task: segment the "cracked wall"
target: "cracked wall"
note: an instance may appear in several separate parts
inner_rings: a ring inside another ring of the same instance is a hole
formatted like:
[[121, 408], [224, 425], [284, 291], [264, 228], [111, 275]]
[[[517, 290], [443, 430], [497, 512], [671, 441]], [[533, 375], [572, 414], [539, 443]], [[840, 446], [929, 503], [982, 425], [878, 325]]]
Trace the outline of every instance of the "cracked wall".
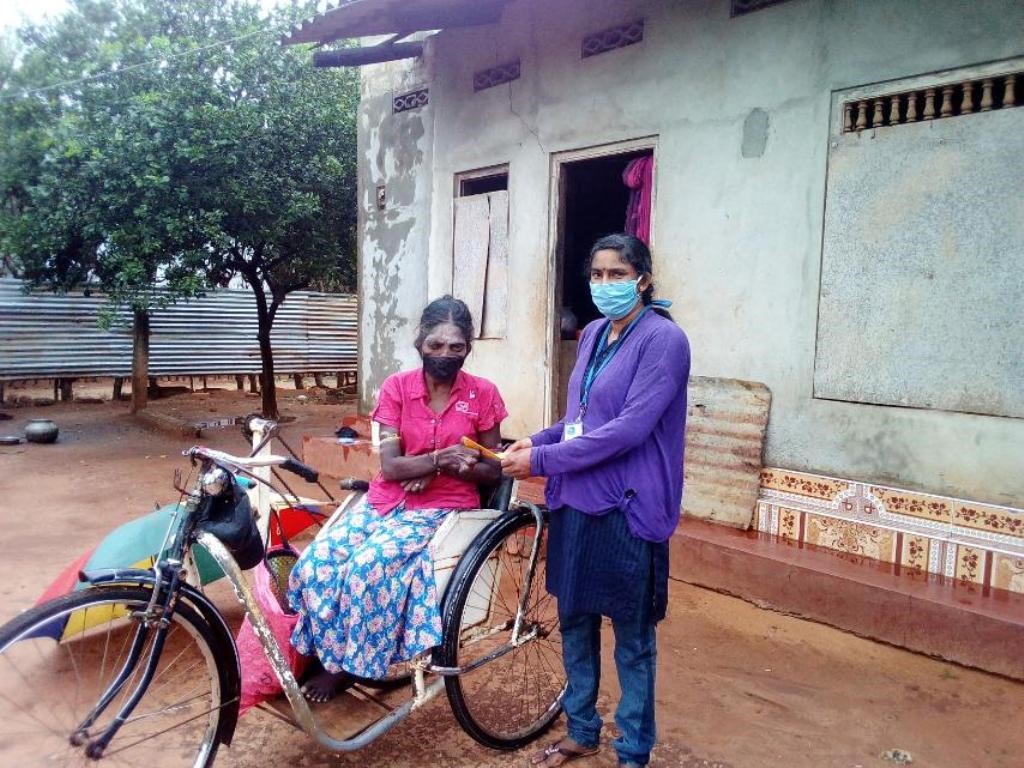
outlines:
[[[433, 113], [429, 105], [395, 114], [392, 107], [394, 95], [415, 89], [427, 75], [423, 66], [398, 63], [364, 68], [358, 128], [359, 143], [360, 303], [360, 412], [371, 411], [384, 378], [400, 370], [418, 365], [418, 355], [412, 347], [419, 315], [427, 302], [426, 285], [430, 215], [429, 195], [432, 167]], [[377, 197], [383, 189], [383, 201]]]
[[[833, 91], [1024, 55], [1024, 5], [1008, 0], [970, 5], [954, 0], [896, 4], [882, 0], [798, 0], [732, 19], [727, 0], [597, 0], [571, 3], [513, 0], [497, 26], [444, 31], [435, 37], [428, 53], [431, 121], [415, 190], [427, 193], [412, 205], [414, 223], [404, 240], [373, 245], [410, 299], [446, 292], [451, 284], [453, 176], [458, 172], [505, 163], [509, 164], [511, 302], [509, 336], [504, 343], [479, 342], [468, 368], [496, 380], [509, 403], [511, 435], [542, 426], [550, 407], [550, 341], [553, 306], [551, 170], [556, 153], [656, 136], [656, 204], [652, 231], [656, 281], [692, 340], [693, 374], [765, 382], [773, 395], [765, 457], [768, 464], [1005, 504], [1024, 503], [1024, 420], [821, 400], [814, 397], [814, 363], [829, 126]], [[629, 21], [639, 15], [646, 19], [644, 42], [581, 60], [583, 35]], [[519, 57], [521, 79], [474, 93], [472, 74]], [[394, 340], [380, 344], [381, 371], [398, 365], [412, 328], [404, 320]], [[407, 252], [429, 244], [430, 266], [425, 270]], [[381, 312], [381, 329], [390, 329], [399, 309]], [[385, 300], [386, 281], [374, 290]]]

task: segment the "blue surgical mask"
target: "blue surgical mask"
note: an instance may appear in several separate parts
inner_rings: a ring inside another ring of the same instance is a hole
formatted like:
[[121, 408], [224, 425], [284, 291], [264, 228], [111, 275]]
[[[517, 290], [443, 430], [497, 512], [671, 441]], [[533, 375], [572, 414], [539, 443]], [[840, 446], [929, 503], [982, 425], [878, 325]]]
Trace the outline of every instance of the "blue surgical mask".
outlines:
[[612, 320], [619, 320], [626, 316], [633, 310], [640, 298], [638, 290], [638, 285], [640, 278], [635, 281], [610, 282], [602, 283], [590, 283], [590, 291], [593, 302], [601, 314]]

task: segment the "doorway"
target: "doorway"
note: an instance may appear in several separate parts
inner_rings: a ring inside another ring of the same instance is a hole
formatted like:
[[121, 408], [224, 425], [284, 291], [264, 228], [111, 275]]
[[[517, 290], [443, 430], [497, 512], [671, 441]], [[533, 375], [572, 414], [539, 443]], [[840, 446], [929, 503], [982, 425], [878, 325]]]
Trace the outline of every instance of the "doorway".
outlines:
[[601, 236], [625, 231], [632, 190], [623, 182], [623, 172], [637, 158], [654, 158], [654, 141], [646, 140], [563, 154], [555, 157], [557, 224], [554, 252], [555, 270], [553, 376], [551, 413], [554, 421], [564, 416], [569, 378], [576, 360], [577, 339], [585, 326], [600, 316], [590, 297], [587, 268], [590, 247]]

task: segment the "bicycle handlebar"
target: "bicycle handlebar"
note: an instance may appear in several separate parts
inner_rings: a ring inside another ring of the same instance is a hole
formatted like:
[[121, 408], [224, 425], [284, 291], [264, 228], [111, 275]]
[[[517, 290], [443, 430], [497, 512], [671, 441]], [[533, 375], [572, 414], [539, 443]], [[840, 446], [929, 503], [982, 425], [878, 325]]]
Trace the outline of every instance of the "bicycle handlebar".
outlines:
[[222, 451], [201, 446], [194, 446], [185, 453], [190, 456], [204, 458], [239, 469], [249, 470], [261, 467], [271, 467], [278, 466], [301, 477], [308, 482], [317, 482], [319, 475], [317, 470], [301, 462], [291, 458], [275, 455], [263, 455], [251, 457], [243, 457], [232, 455]]
[[299, 461], [292, 458], [288, 458], [280, 465], [282, 469], [286, 470], [301, 477], [308, 482], [313, 483], [318, 481], [319, 475], [317, 470]]

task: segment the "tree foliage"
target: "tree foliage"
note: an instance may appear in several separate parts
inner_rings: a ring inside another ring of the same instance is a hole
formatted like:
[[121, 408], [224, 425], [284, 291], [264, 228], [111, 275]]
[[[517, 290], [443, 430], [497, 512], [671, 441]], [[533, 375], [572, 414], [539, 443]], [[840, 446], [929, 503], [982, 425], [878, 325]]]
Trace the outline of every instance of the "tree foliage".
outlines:
[[92, 282], [118, 305], [141, 311], [227, 283], [233, 275], [242, 275], [257, 296], [264, 367], [264, 410], [276, 414], [270, 332], [276, 312], [290, 292], [307, 287], [350, 290], [355, 282], [356, 173], [355, 113], [358, 102], [358, 78], [351, 70], [314, 70], [308, 51], [279, 46], [279, 38], [294, 13], [308, 14], [311, 9], [291, 7], [267, 17], [256, 0], [77, 0], [55, 21], [19, 30], [17, 49], [0, 45], [0, 249], [31, 284], [64, 290]]

